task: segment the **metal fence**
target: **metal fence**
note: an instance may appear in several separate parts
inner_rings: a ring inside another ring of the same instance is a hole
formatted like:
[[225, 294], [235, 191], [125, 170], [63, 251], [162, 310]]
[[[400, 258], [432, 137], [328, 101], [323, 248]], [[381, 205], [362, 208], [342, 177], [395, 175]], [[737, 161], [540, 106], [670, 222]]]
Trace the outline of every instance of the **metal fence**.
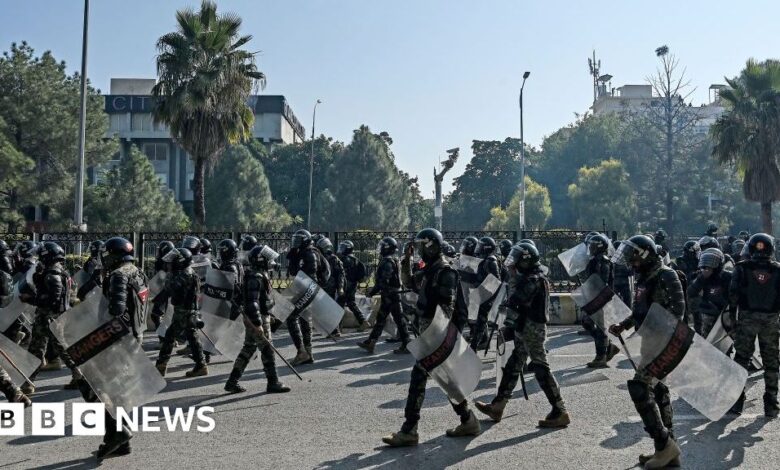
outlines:
[[[89, 243], [95, 240], [105, 240], [114, 236], [123, 236], [134, 243], [136, 261], [147, 275], [153, 275], [154, 261], [158, 245], [163, 241], [171, 241], [177, 244], [188, 234], [211, 240], [215, 252], [219, 242], [224, 239], [234, 239], [238, 244], [246, 233], [256, 237], [259, 243], [269, 246], [280, 254], [279, 264], [271, 274], [273, 286], [278, 289], [285, 287], [289, 281], [287, 254], [289, 253], [293, 232], [225, 231], [200, 232], [94, 232], [0, 233], [0, 239], [6, 240], [11, 245], [22, 240], [54, 241], [62, 246], [68, 255], [87, 254]], [[442, 233], [447, 242], [458, 248], [465, 237], [472, 236], [479, 238], [489, 236], [498, 241], [508, 239], [514, 243], [525, 238], [533, 239], [540, 252], [542, 263], [550, 268], [549, 277], [555, 292], [569, 292], [578, 285], [578, 280], [569, 278], [557, 258], [559, 253], [581, 242], [588, 230], [548, 230], [542, 231], [447, 231]], [[410, 231], [385, 231], [315, 232], [311, 233], [329, 237], [336, 248], [341, 241], [350, 240], [355, 245], [355, 256], [367, 266], [370, 276], [361, 287], [370, 286], [378, 261], [377, 246], [381, 239], [388, 236], [395, 238], [401, 247], [408, 241], [412, 241], [417, 232]], [[79, 264], [78, 259], [70, 264]]]

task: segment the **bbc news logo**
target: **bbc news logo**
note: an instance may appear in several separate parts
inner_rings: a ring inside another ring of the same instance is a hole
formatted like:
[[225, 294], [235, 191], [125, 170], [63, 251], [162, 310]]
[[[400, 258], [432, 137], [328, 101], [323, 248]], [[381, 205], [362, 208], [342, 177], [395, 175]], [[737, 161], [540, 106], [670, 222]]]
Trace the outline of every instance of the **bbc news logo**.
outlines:
[[[208, 433], [214, 430], [216, 423], [210, 415], [215, 412], [213, 407], [192, 407], [186, 408], [156, 407], [146, 407], [134, 408], [128, 412], [121, 407], [116, 410], [116, 429], [121, 432], [123, 425], [134, 432], [148, 432], [175, 431]], [[30, 409], [30, 428], [32, 436], [64, 436], [66, 427], [65, 403], [33, 403]], [[102, 403], [72, 403], [71, 434], [75, 436], [103, 436], [106, 430], [105, 407]], [[0, 436], [23, 436], [25, 432], [25, 409], [23, 403], [1, 403], [0, 408]]]

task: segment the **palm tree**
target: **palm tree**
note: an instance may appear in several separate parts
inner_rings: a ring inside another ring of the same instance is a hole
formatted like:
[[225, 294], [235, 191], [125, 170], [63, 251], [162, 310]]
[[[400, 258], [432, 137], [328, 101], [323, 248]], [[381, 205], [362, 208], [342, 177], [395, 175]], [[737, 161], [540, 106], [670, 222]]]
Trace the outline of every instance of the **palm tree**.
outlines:
[[151, 92], [156, 99], [155, 120], [167, 124], [175, 141], [194, 159], [194, 225], [202, 228], [205, 223], [204, 179], [206, 170], [211, 170], [226, 146], [250, 139], [254, 118], [252, 109], [245, 103], [255, 86], [265, 86], [265, 75], [256, 68], [254, 53], [240, 49], [253, 38], [249, 35], [239, 36], [241, 18], [231, 13], [217, 14], [215, 2], [204, 0], [198, 12], [188, 9], [176, 11], [177, 31], [162, 35], [157, 42], [158, 53], [157, 60], [158, 81]]
[[777, 164], [780, 153], [780, 61], [770, 60], [760, 63], [750, 58], [740, 76], [726, 81], [730, 87], [721, 91], [720, 96], [726, 103], [727, 110], [713, 125], [711, 130], [715, 141], [713, 156], [722, 164], [733, 164], [743, 177], [743, 192], [747, 200], [760, 202], [763, 231], [772, 235], [772, 203], [780, 199], [780, 169]]

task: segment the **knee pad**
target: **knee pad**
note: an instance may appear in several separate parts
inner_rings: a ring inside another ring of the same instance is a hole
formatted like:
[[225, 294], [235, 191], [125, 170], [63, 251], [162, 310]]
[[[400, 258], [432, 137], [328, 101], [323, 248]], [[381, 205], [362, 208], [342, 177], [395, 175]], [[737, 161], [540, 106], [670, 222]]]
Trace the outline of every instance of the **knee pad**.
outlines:
[[670, 393], [668, 388], [664, 383], [658, 382], [654, 388], [654, 397], [656, 402], [660, 405], [670, 405]]
[[627, 387], [630, 395], [632, 399], [635, 403], [647, 402], [649, 399], [650, 391], [650, 387], [645, 382], [638, 380], [627, 380]]

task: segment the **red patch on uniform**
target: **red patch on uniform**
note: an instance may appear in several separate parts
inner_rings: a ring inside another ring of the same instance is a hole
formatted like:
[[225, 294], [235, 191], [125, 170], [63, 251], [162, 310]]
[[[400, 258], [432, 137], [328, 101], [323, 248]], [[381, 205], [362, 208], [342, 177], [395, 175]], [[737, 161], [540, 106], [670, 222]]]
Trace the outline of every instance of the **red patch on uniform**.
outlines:
[[635, 291], [635, 299], [637, 302], [641, 301], [644, 297], [647, 291], [647, 289], [643, 287], [637, 287]]
[[144, 304], [147, 300], [149, 295], [149, 291], [148, 288], [145, 288], [145, 289], [139, 292], [138, 295], [139, 298]]
[[760, 284], [764, 284], [768, 282], [770, 278], [770, 274], [768, 272], [760, 271], [754, 271], [754, 275], [756, 279]]

